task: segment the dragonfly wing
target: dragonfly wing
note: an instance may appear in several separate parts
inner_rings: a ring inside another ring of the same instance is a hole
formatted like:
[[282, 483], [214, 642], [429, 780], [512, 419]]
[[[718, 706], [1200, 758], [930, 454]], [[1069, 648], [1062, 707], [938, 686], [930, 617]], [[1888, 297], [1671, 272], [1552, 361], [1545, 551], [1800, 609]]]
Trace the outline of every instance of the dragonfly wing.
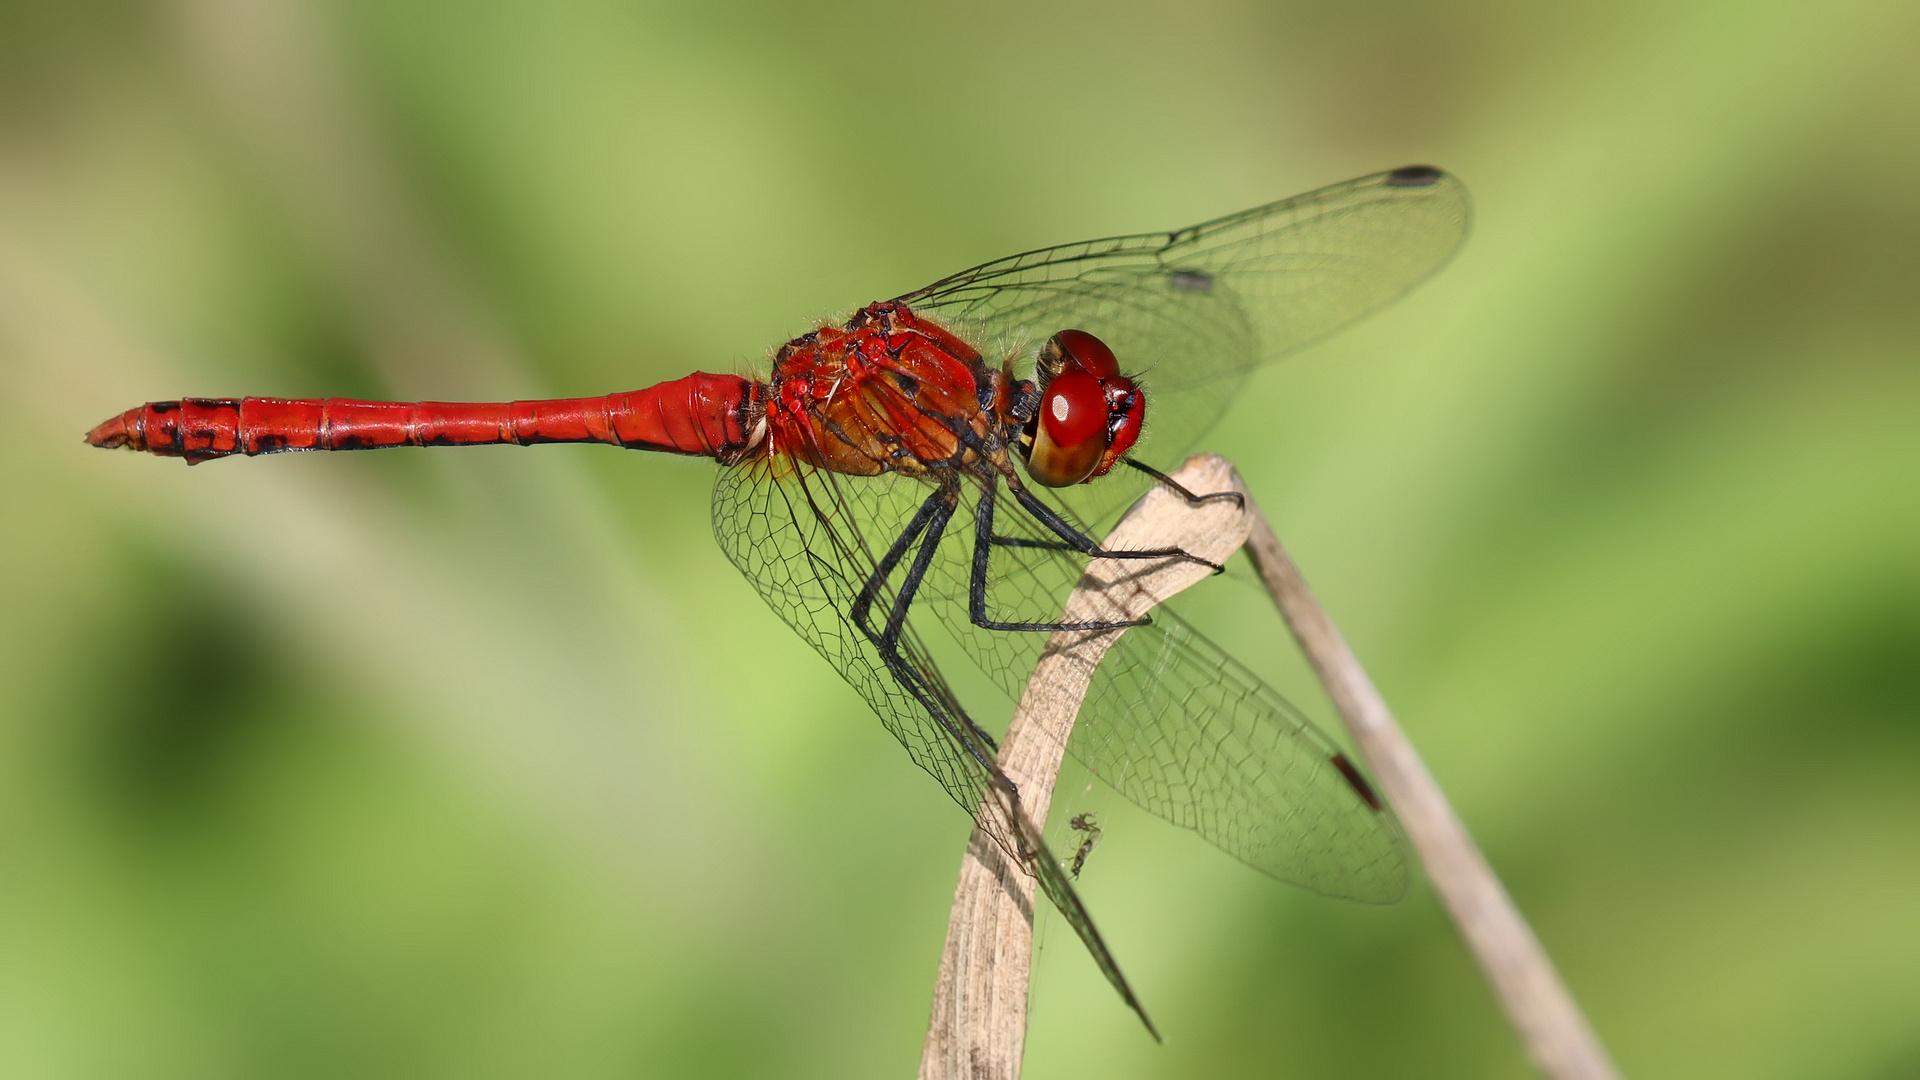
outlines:
[[[1448, 173], [1416, 167], [1368, 176], [1187, 228], [1059, 245], [997, 260], [950, 276], [898, 299], [916, 309], [943, 318], [991, 355], [1022, 354], [1029, 362], [1037, 345], [1062, 328], [1081, 328], [1102, 338], [1150, 395], [1146, 428], [1132, 455], [1163, 470], [1175, 468], [1229, 404], [1250, 368], [1313, 343], [1393, 301], [1446, 262], [1465, 238], [1471, 214], [1465, 187]], [[1064, 496], [1086, 521], [1102, 522], [1144, 490], [1147, 480], [1117, 473]]]
[[[888, 658], [849, 615], [877, 567], [934, 487], [897, 475], [851, 478], [784, 460], [756, 459], [722, 470], [713, 498], [713, 523], [721, 547], [783, 621], [815, 648], [861, 695], [919, 766], [928, 771], [1012, 860], [1026, 867], [1088, 948], [1099, 969], [1151, 1031], [1155, 1030], [1060, 864], [1046, 848], [1041, 829], [1022, 809], [1015, 786], [997, 768], [995, 743], [968, 716], [912, 628], [911, 614], [896, 657]], [[875, 612], [889, 611], [896, 595], [889, 581], [874, 599]], [[934, 564], [944, 567], [957, 545], [942, 540]], [[955, 532], [965, 533], [965, 517]]]
[[[1400, 827], [1389, 810], [1377, 810], [1337, 763], [1348, 761], [1338, 744], [1263, 681], [1162, 604], [1147, 625], [1124, 630], [1097, 667], [1066, 750], [1142, 809], [1186, 828], [1266, 874], [1323, 894], [1379, 903], [1393, 902], [1406, 891], [1406, 872]], [[971, 623], [965, 586], [971, 548], [951, 538], [932, 568], [919, 609], [936, 617], [967, 655], [1011, 698], [1018, 700], [1050, 636], [1045, 632], [988, 630]], [[1088, 561], [1076, 553], [1034, 546], [1000, 546], [991, 552], [987, 597], [991, 619], [1055, 623]], [[1002, 495], [995, 521], [998, 535], [1032, 541], [1051, 535]], [[957, 518], [973, 513], [981, 490], [969, 487]], [[1118, 607], [1089, 618], [1128, 618]]]
[[1091, 771], [1141, 807], [1188, 829], [1264, 873], [1322, 894], [1373, 903], [1392, 903], [1404, 895], [1407, 885], [1403, 835], [1395, 818], [1357, 778], [1342, 749], [1279, 694], [1164, 606], [1154, 611], [1152, 624], [1126, 630], [1098, 668], [1068, 748]]
[[[781, 619], [823, 656], [868, 703], [919, 766], [934, 776], [954, 799], [972, 814], [979, 807], [987, 777], [972, 752], [981, 749], [989, 761], [995, 752], [989, 739], [982, 748], [968, 740], [985, 738], [970, 730], [948, 732], [895, 676], [873, 642], [855, 625], [849, 612], [891, 543], [905, 528], [932, 487], [895, 475], [853, 478], [795, 463], [757, 458], [721, 471], [713, 497], [713, 524], [720, 547]], [[901, 646], [906, 660], [916, 666], [925, 692], [952, 699], [945, 683], [918, 644], [910, 618]], [[897, 576], [875, 596], [874, 609], [880, 621], [893, 602]]]

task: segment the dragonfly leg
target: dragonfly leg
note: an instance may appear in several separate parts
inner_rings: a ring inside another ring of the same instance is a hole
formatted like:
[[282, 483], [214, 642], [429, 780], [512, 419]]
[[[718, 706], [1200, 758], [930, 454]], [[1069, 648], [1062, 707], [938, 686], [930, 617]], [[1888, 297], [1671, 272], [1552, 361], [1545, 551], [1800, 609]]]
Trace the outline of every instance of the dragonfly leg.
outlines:
[[[925, 532], [940, 510], [944, 494], [947, 502], [946, 516], [950, 517], [953, 511], [952, 496], [936, 490], [923, 504], [880, 561], [855, 598], [849, 613], [852, 620], [858, 628], [878, 645], [880, 639], [868, 625], [867, 617], [874, 601], [890, 576], [914, 541]], [[934, 543], [943, 530], [945, 519], [934, 533]]]
[[[943, 485], [929, 498], [916, 518], [926, 517], [919, 546], [895, 597], [885, 629], [875, 643], [883, 649], [896, 648], [911, 604], [927, 573], [947, 525], [957, 508], [959, 492], [957, 486]], [[896, 542], [895, 549], [902, 547]]]
[[[919, 687], [919, 681], [900, 654], [899, 645], [907, 611], [926, 571], [923, 565], [917, 574], [910, 571], [883, 630], [875, 631], [868, 618], [873, 603], [912, 543], [924, 534], [925, 551], [934, 551], [957, 504], [957, 492], [944, 489], [932, 493], [891, 546], [857, 595], [848, 613], [858, 630], [877, 647], [888, 670], [952, 736], [983, 764], [991, 762], [998, 749], [995, 741], [953, 702], [942, 707]], [[957, 716], [972, 731], [973, 739], [962, 738], [950, 716]], [[973, 747], [975, 739], [984, 746], [984, 751]]]
[[1192, 507], [1212, 502], [1230, 501], [1243, 510], [1246, 502], [1240, 492], [1218, 492], [1205, 495], [1197, 495], [1168, 475], [1131, 457], [1127, 457], [1122, 459], [1128, 466], [1153, 478], [1160, 484], [1180, 496]]
[[[1017, 788], [996, 766], [997, 746], [949, 695], [939, 694], [906, 657], [901, 647], [907, 616], [958, 503], [958, 486], [944, 485], [929, 496], [863, 588], [853, 617], [857, 627], [873, 643], [889, 673], [985, 771], [994, 786], [1002, 789], [1017, 807]], [[875, 631], [867, 616], [874, 598], [917, 535], [921, 543], [896, 595], [884, 628]]]
[[1077, 550], [1065, 541], [1036, 541], [994, 536], [993, 523], [997, 493], [995, 480], [990, 477], [983, 485], [975, 517], [975, 539], [969, 587], [969, 618], [974, 625], [991, 630], [1052, 632], [1065, 630], [1080, 631], [1119, 629], [1148, 624], [1150, 619], [1096, 621], [1071, 623], [1013, 622], [992, 620], [987, 609], [987, 581], [992, 548], [996, 546], [1036, 547], [1060, 550]]
[[1178, 548], [1167, 548], [1136, 550], [1107, 550], [1091, 537], [1077, 529], [1015, 479], [1007, 477], [1008, 486], [1017, 500], [1034, 518], [1080, 553], [1096, 558], [1139, 559], [1181, 558], [1207, 566], [1217, 573], [1224, 569], [1223, 565], [1196, 556]]

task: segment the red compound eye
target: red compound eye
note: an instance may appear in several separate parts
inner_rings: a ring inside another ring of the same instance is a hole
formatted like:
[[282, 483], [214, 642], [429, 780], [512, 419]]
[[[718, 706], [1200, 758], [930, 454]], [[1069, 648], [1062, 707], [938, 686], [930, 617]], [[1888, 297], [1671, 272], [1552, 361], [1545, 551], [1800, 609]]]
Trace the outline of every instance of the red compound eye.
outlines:
[[1069, 371], [1055, 378], [1043, 396], [1041, 420], [1055, 444], [1063, 446], [1076, 446], [1103, 434], [1107, 418], [1106, 393], [1099, 379], [1081, 372]]
[[1088, 373], [1070, 368], [1053, 378], [1042, 395], [1028, 461], [1028, 472], [1039, 484], [1055, 487], [1069, 486], [1086, 480], [1100, 463], [1108, 447], [1107, 433], [1109, 418], [1107, 395], [1100, 379]]
[[1028, 471], [1036, 482], [1062, 488], [1104, 475], [1130, 450], [1141, 433], [1146, 399], [1131, 380], [1120, 375], [1115, 353], [1099, 338], [1082, 330], [1070, 329], [1056, 332], [1038, 351], [1035, 379], [1042, 387], [1037, 413], [1028, 421]]
[[1117, 375], [1119, 371], [1118, 363], [1111, 349], [1097, 337], [1082, 330], [1070, 329], [1058, 332], [1053, 339], [1064, 355], [1068, 370], [1076, 367], [1099, 379]]

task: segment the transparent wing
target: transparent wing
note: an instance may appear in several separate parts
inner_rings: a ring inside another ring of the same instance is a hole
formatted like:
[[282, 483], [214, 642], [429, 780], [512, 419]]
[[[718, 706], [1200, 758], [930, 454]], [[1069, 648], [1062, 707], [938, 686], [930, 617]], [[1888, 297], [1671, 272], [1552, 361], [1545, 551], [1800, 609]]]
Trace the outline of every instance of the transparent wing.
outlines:
[[[997, 768], [995, 742], [970, 719], [913, 630], [911, 613], [896, 656], [888, 657], [851, 615], [866, 597], [880, 622], [895, 603], [897, 576], [872, 590], [873, 572], [937, 487], [892, 473], [874, 477], [846, 477], [784, 459], [756, 458], [722, 470], [712, 500], [714, 531], [723, 550], [780, 617], [827, 660], [867, 702], [916, 763], [931, 774], [1012, 860], [1027, 867], [1090, 951], [1104, 975], [1152, 1031], [1154, 1026], [1131, 990], [1059, 862], [1047, 851], [1040, 827], [1022, 811], [1015, 788]], [[937, 560], [955, 546], [949, 539], [935, 538]]]
[[[1466, 236], [1471, 214], [1467, 192], [1457, 179], [1438, 170], [1415, 166], [1361, 178], [1184, 229], [1065, 244], [1004, 258], [956, 274], [898, 298], [915, 309], [941, 317], [992, 356], [1031, 351], [1059, 329], [1080, 328], [1101, 337], [1148, 390], [1147, 426], [1133, 456], [1165, 471], [1177, 466], [1233, 399], [1250, 368], [1312, 343], [1395, 300], [1447, 261]], [[1147, 482], [1126, 469], [1072, 491], [1063, 498], [1087, 521], [1101, 523], [1144, 490]]]
[[[758, 459], [721, 471], [713, 497], [713, 525], [722, 550], [779, 616], [826, 659], [870, 705], [918, 765], [933, 775], [947, 792], [971, 814], [978, 808], [986, 779], [970, 740], [986, 738], [970, 730], [949, 731], [941, 722], [962, 717], [934, 717], [890, 669], [868, 636], [854, 624], [850, 612], [884, 554], [934, 488], [894, 473], [875, 477], [847, 477], [793, 462]], [[901, 649], [934, 695], [945, 694], [945, 684], [928, 660], [910, 618]], [[894, 601], [894, 581], [887, 581], [873, 602], [882, 619]], [[983, 751], [990, 761], [994, 750], [989, 739]]]
[[[1269, 876], [1324, 894], [1373, 903], [1390, 903], [1404, 895], [1407, 879], [1401, 830], [1390, 811], [1374, 808], [1335, 764], [1341, 748], [1272, 688], [1163, 605], [1154, 611], [1151, 624], [1123, 630], [1095, 671], [1067, 749], [1092, 772], [1141, 808], [1195, 833]], [[966, 654], [1015, 701], [1050, 637], [1045, 632], [988, 630], [972, 624], [967, 601], [973, 539], [970, 530], [955, 529], [944, 542], [917, 603], [946, 629]], [[1055, 622], [1088, 561], [1075, 553], [1033, 546], [996, 546], [991, 553], [987, 594], [990, 619], [1006, 622]], [[1045, 541], [1052, 536], [1002, 494], [995, 519], [999, 536]], [[959, 513], [970, 519], [983, 490], [970, 486]], [[1093, 619], [1124, 619], [1118, 607]]]
[[1392, 903], [1405, 895], [1407, 881], [1402, 834], [1391, 814], [1374, 808], [1348, 781], [1336, 764], [1341, 749], [1274, 690], [1163, 606], [1149, 625], [1126, 630], [1097, 670], [1068, 748], [1088, 769], [1142, 808], [1196, 832], [1225, 851], [1269, 875], [1322, 894], [1372, 903]]

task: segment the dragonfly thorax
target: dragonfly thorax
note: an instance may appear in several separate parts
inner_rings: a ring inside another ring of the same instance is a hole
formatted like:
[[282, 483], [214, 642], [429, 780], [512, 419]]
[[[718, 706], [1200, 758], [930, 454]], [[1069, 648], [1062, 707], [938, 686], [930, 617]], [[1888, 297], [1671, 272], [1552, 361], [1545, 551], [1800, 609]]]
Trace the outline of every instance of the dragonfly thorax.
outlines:
[[977, 350], [963, 339], [896, 301], [864, 307], [843, 325], [827, 325], [787, 343], [776, 354], [767, 397], [768, 450], [842, 474], [923, 473], [968, 467], [1004, 448], [1002, 427], [982, 392], [994, 377]]

